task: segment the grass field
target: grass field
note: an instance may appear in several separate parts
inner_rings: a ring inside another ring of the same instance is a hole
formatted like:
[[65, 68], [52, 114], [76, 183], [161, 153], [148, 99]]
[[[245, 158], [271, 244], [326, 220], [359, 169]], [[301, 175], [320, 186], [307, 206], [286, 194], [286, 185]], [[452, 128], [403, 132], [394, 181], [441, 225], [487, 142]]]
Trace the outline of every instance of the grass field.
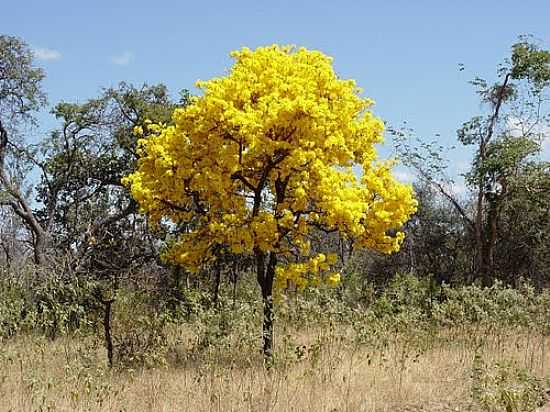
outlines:
[[[246, 355], [240, 351], [231, 351], [230, 346], [207, 350], [199, 355], [187, 354], [184, 344], [173, 346], [163, 366], [134, 369], [108, 369], [100, 341], [95, 338], [62, 337], [52, 342], [42, 337], [21, 337], [4, 344], [0, 364], [0, 410], [5, 411], [420, 411], [534, 410], [544, 404], [546, 387], [539, 387], [543, 377], [550, 376], [550, 337], [533, 336], [528, 330], [510, 332], [479, 330], [442, 330], [431, 332], [429, 337], [399, 334], [387, 336], [384, 345], [354, 344], [353, 333], [342, 326], [331, 330], [312, 330], [296, 334], [292, 345], [279, 344], [282, 359], [269, 369], [264, 368], [260, 357], [251, 349]], [[181, 331], [179, 342], [185, 342], [185, 336], [193, 336], [189, 331]]]
[[276, 303], [275, 356], [266, 366], [261, 351], [261, 302], [257, 300], [255, 290], [247, 284], [233, 296], [224, 296], [214, 305], [207, 292], [189, 290], [175, 303], [154, 291], [119, 290], [112, 308], [113, 367], [109, 367], [104, 338], [103, 310], [89, 299], [89, 289], [55, 284], [34, 290], [16, 278], [0, 283], [0, 372], [0, 411], [327, 411], [482, 411], [529, 412], [550, 410], [550, 291], [536, 291], [527, 284], [516, 290], [498, 283], [487, 289], [474, 286], [434, 288], [430, 281], [399, 275], [381, 294], [349, 285], [339, 290], [327, 289], [284, 298]]

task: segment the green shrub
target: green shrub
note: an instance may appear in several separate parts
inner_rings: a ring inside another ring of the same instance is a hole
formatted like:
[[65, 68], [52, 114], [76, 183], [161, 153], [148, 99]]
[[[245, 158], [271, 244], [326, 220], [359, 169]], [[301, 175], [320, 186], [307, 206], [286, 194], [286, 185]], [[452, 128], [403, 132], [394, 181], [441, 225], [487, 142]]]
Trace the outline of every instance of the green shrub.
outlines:
[[472, 395], [474, 399], [485, 411], [530, 412], [537, 410], [545, 401], [546, 392], [550, 389], [549, 381], [541, 379], [535, 376], [526, 369], [522, 368], [515, 364], [510, 362], [488, 365], [484, 363], [480, 356], [476, 355], [472, 377]]

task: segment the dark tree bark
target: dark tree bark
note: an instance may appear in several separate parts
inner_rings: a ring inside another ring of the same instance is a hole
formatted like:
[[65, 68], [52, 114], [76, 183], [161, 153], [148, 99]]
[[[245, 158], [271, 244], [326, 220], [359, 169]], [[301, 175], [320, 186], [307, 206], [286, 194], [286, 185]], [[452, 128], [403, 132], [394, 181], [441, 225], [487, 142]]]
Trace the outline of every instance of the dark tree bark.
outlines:
[[272, 360], [274, 352], [274, 318], [273, 295], [273, 285], [277, 260], [276, 254], [271, 252], [267, 255], [257, 248], [255, 251], [257, 276], [257, 280], [261, 290], [263, 305], [263, 325], [262, 329], [263, 343], [263, 353], [266, 364]]
[[[480, 174], [478, 181], [478, 191], [476, 204], [475, 227], [475, 233], [477, 264], [477, 274], [482, 280], [483, 286], [487, 287], [491, 285], [494, 274], [494, 254], [497, 238], [496, 234], [498, 217], [498, 206], [494, 204], [495, 199], [489, 199], [489, 195], [486, 190], [486, 175]], [[499, 86], [493, 110], [485, 136], [481, 137], [478, 148], [479, 163], [482, 164], [486, 161], [487, 155], [487, 147], [493, 138], [496, 125], [500, 115], [500, 110], [505, 99], [508, 86], [512, 73], [508, 73], [504, 78], [503, 83]], [[488, 211], [485, 210], [485, 203], [488, 203]]]
[[113, 346], [111, 330], [111, 322], [110, 324], [111, 318], [112, 306], [113, 300], [104, 301], [104, 328], [105, 340], [108, 358], [108, 364], [111, 369], [113, 365]]
[[116, 299], [104, 299], [100, 290], [96, 290], [94, 294], [96, 298], [103, 306], [103, 321], [104, 333], [105, 347], [107, 352], [108, 362], [109, 367], [112, 368], [114, 361], [114, 355], [112, 335], [111, 325], [112, 311], [112, 305]]
[[221, 281], [221, 264], [219, 261], [216, 263], [215, 272], [213, 296], [213, 303], [216, 307], [217, 306], [219, 302], [219, 298]]

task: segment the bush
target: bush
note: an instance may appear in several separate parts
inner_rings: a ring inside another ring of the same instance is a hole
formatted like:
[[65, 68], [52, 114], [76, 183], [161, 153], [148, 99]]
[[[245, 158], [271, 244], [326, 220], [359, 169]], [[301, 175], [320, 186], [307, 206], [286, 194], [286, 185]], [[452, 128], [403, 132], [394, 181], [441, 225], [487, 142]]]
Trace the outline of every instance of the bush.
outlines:
[[476, 354], [472, 376], [472, 396], [485, 411], [532, 412], [544, 404], [547, 391], [550, 389], [550, 381], [538, 378], [527, 370], [509, 362], [490, 365], [485, 364], [481, 358]]
[[31, 332], [45, 335], [52, 339], [60, 335], [72, 332], [88, 333], [92, 331], [97, 318], [97, 303], [92, 296], [91, 292], [95, 286], [92, 282], [77, 277], [71, 278], [62, 277], [54, 272], [44, 273], [34, 271], [32, 267], [28, 267], [18, 275], [9, 273], [0, 278], [0, 337], [9, 337], [21, 332]]

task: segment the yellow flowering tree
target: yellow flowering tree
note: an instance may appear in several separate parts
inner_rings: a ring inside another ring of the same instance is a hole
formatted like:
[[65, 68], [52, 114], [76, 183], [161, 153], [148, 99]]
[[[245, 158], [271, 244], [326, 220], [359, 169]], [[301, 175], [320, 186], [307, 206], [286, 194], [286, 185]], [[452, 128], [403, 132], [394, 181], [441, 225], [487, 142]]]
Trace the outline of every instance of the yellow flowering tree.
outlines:
[[324, 282], [337, 285], [340, 275], [331, 271], [336, 256], [310, 253], [310, 237], [314, 231], [338, 232], [354, 241], [354, 248], [368, 248], [387, 253], [397, 251], [404, 236], [400, 229], [417, 207], [410, 186], [397, 182], [390, 174], [392, 162], [377, 162], [374, 144], [382, 142], [383, 123], [369, 111], [372, 100], [359, 97], [360, 91], [353, 80], [340, 80], [333, 70], [332, 59], [320, 52], [290, 47], [273, 46], [251, 50], [246, 48], [232, 53], [235, 63], [228, 75], [197, 84], [205, 92], [184, 108], [174, 110], [173, 125], [150, 125], [141, 143], [139, 168], [124, 180], [143, 210], [154, 221], [167, 219], [175, 223], [193, 222], [188, 231], [181, 234], [166, 253], [164, 258], [194, 272], [217, 259], [220, 253], [246, 254], [254, 257], [257, 277], [264, 303], [263, 348], [265, 356], [271, 356], [273, 349], [273, 290], [292, 284], [299, 289]]

